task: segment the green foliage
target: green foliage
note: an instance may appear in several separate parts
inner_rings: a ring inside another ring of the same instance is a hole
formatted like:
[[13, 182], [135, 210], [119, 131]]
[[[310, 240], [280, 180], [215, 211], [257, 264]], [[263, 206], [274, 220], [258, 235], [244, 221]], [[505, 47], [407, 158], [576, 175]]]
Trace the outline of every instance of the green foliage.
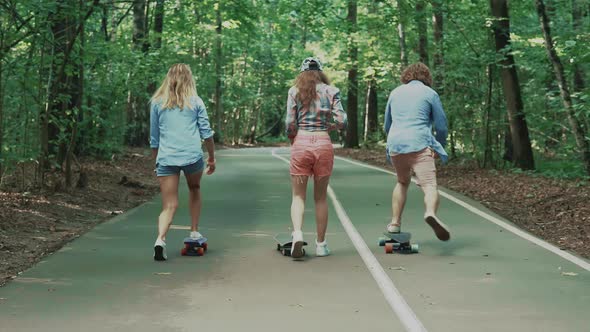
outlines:
[[[359, 47], [359, 133], [363, 133], [367, 84], [373, 77], [377, 82], [380, 124], [389, 92], [397, 86], [402, 68], [397, 25], [403, 22], [406, 35], [406, 50], [410, 63], [418, 60], [418, 36], [415, 19], [415, 1], [409, 0], [398, 11], [397, 0], [358, 0], [358, 30], [351, 35], [346, 18], [348, 1], [300, 0], [239, 0], [165, 1], [162, 48], [155, 48], [157, 35], [154, 31], [154, 2], [148, 2], [148, 51], [144, 52], [133, 45], [133, 17], [129, 1], [101, 0], [93, 9], [90, 1], [82, 2], [70, 0], [59, 2], [24, 0], [7, 10], [0, 10], [0, 27], [3, 31], [0, 46], [0, 109], [2, 134], [0, 138], [0, 163], [7, 169], [25, 160], [38, 160], [43, 149], [40, 134], [42, 117], [47, 107], [51, 81], [64, 61], [65, 76], [71, 79], [83, 73], [83, 96], [81, 107], [66, 107], [63, 112], [52, 113], [50, 119], [59, 129], [50, 142], [69, 146], [74, 127], [79, 132], [75, 140], [75, 153], [107, 157], [123, 148], [127, 133], [147, 131], [147, 104], [136, 105], [143, 120], [130, 120], [130, 95], [146, 102], [173, 63], [185, 62], [193, 69], [199, 93], [207, 106], [215, 130], [223, 135], [225, 143], [247, 143], [264, 134], [261, 143], [283, 141], [286, 93], [298, 73], [298, 67], [303, 57], [315, 55], [320, 57], [333, 84], [340, 88], [346, 105], [346, 75], [350, 65], [346, 46], [354, 41]], [[492, 21], [488, 2], [466, 0], [444, 1], [444, 67], [437, 69], [444, 74], [444, 82], [436, 82], [434, 87], [440, 94], [450, 124], [455, 157], [474, 159], [482, 166], [503, 167], [504, 139], [507, 125], [506, 110], [490, 26]], [[510, 3], [512, 47], [509, 51], [515, 56], [531, 138], [538, 160], [539, 172], [556, 177], [580, 177], [583, 171], [550, 64], [546, 55], [538, 20], [531, 1]], [[556, 47], [571, 83], [575, 66], [586, 75], [586, 88], [573, 92], [576, 114], [587, 127], [590, 116], [588, 79], [590, 71], [590, 21], [586, 14], [578, 31], [573, 29], [571, 2], [554, 2], [550, 15]], [[87, 18], [70, 58], [66, 59], [51, 29], [58, 17], [70, 17], [81, 21], [92, 8], [92, 13]], [[217, 60], [222, 68], [222, 114], [216, 114], [214, 102]], [[216, 59], [216, 8], [222, 16], [222, 56]], [[430, 60], [434, 51], [432, 33], [432, 7], [428, 5], [421, 19], [427, 20]], [[370, 134], [364, 146], [382, 146], [385, 135], [380, 131]], [[72, 102], [68, 91], [55, 97], [65, 103]]]

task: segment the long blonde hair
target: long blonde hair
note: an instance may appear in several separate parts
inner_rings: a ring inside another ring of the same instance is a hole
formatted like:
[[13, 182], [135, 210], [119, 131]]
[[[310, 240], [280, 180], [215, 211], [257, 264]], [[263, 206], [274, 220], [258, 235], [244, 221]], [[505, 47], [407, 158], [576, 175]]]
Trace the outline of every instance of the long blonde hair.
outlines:
[[190, 67], [187, 65], [182, 63], [178, 63], [171, 66], [164, 80], [161, 85], [151, 98], [151, 102], [156, 102], [162, 105], [162, 109], [168, 109], [178, 107], [182, 110], [191, 107], [191, 100], [193, 97], [197, 97], [197, 93], [195, 84]]
[[298, 91], [296, 97], [302, 104], [305, 109], [310, 106], [317, 96], [316, 88], [316, 84], [322, 83], [330, 85], [330, 83], [328, 78], [323, 72], [315, 70], [309, 70], [300, 73], [296, 79], [295, 84]]

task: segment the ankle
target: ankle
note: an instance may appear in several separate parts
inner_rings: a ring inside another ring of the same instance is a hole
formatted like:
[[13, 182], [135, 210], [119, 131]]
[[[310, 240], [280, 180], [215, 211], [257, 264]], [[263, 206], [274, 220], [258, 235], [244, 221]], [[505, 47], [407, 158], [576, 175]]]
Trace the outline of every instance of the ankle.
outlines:
[[320, 240], [316, 239], [316, 245], [319, 246], [323, 246], [327, 245], [327, 243], [326, 239], [323, 239], [323, 241], [318, 241]]

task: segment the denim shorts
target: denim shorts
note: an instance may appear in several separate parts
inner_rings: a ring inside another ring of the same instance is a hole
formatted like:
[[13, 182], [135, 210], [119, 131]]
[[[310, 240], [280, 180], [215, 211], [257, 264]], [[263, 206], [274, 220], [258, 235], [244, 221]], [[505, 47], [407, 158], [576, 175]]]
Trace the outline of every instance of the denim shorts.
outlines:
[[334, 160], [334, 149], [329, 135], [297, 135], [291, 148], [290, 175], [313, 176], [317, 179], [332, 175]]
[[204, 171], [205, 166], [202, 158], [196, 162], [188, 165], [182, 166], [165, 166], [156, 164], [156, 174], [158, 177], [162, 176], [179, 175], [181, 170], [185, 175], [188, 175]]

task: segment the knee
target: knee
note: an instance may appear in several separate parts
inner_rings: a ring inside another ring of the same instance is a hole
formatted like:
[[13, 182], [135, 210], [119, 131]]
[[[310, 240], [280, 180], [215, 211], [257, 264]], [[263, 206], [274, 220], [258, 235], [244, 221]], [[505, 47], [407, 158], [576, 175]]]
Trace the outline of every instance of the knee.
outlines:
[[177, 209], [178, 205], [178, 204], [177, 200], [176, 202], [170, 202], [163, 205], [163, 209], [168, 211], [173, 212]]
[[189, 184], [189, 186], [188, 186], [190, 191], [194, 193], [199, 191], [200, 189], [200, 183], [196, 183], [198, 184]]
[[404, 190], [408, 188], [411, 181], [410, 179], [398, 179], [397, 186], [398, 186], [402, 189], [404, 189]]
[[323, 194], [318, 194], [314, 195], [314, 199], [315, 203], [321, 203], [326, 202], [327, 196], [324, 192]]

